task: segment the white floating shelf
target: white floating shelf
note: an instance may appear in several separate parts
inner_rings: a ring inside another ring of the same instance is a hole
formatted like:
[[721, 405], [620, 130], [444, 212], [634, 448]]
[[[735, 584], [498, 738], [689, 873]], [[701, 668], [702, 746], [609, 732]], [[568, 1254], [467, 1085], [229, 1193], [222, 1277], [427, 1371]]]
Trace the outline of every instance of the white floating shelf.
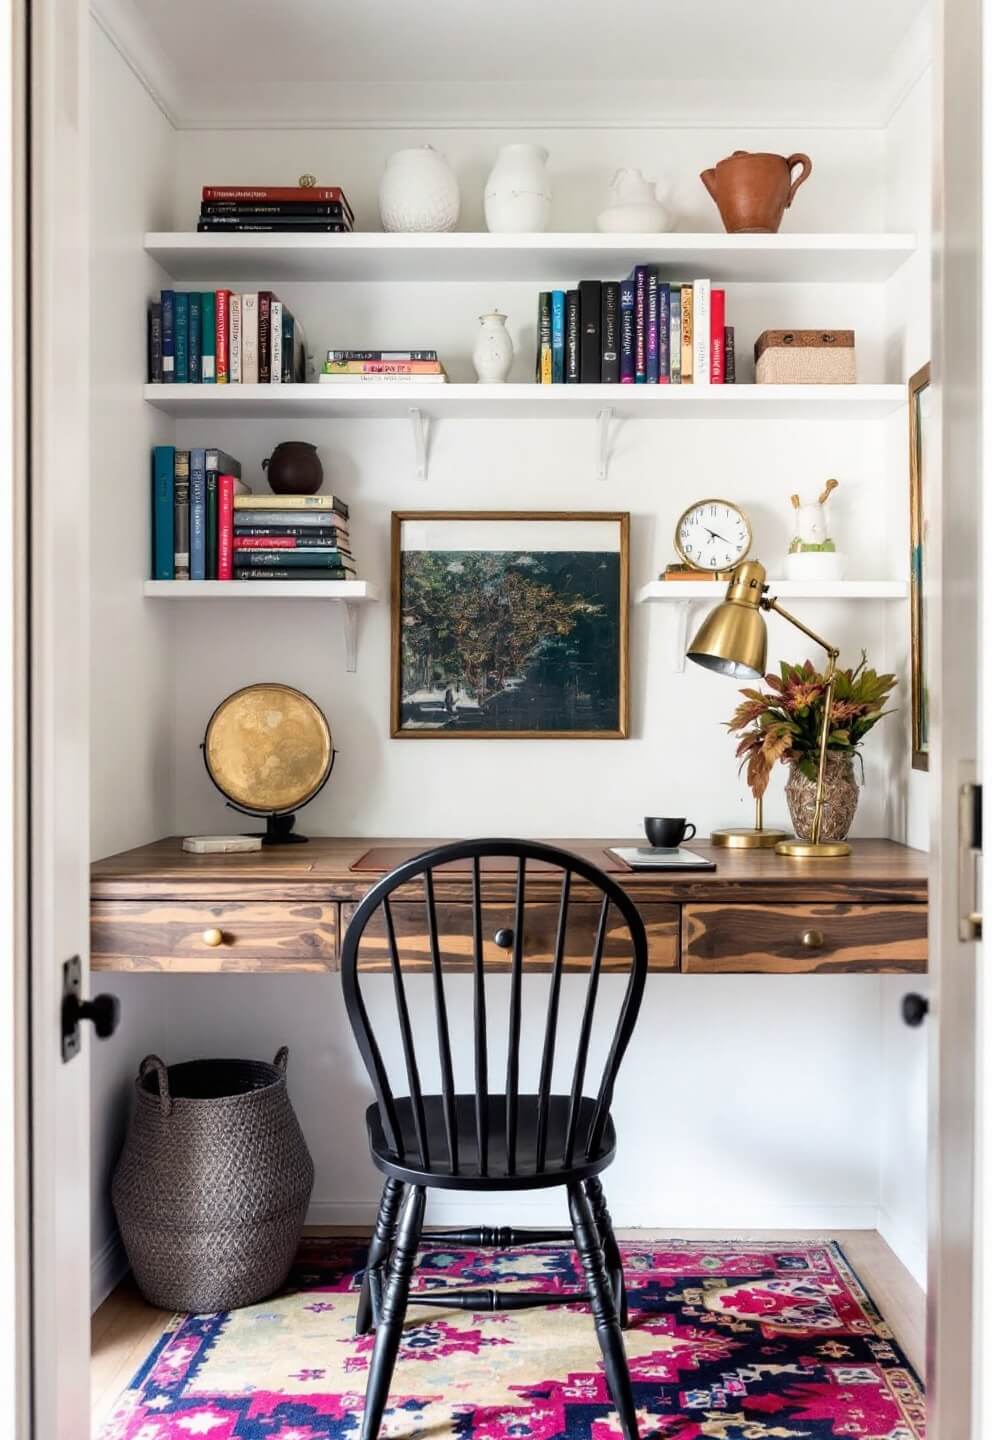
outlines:
[[683, 233], [613, 235], [594, 233], [548, 233], [522, 236], [469, 232], [434, 234], [216, 234], [153, 232], [145, 235], [145, 251], [176, 281], [214, 282], [226, 285], [250, 281], [273, 284], [282, 281], [338, 282], [369, 281], [467, 282], [472, 281], [528, 281], [562, 285], [586, 272], [619, 279], [639, 263], [658, 264], [662, 279], [709, 275], [719, 282], [879, 282], [891, 277], [916, 249], [916, 235], [909, 233], [765, 234]]
[[[770, 579], [768, 583], [770, 595], [782, 598], [825, 599], [902, 599], [908, 595], [908, 582], [895, 580], [856, 580], [810, 581], [780, 580]], [[726, 593], [727, 585], [725, 581], [659, 581], [649, 582], [638, 590], [636, 598], [639, 603], [653, 602], [688, 603], [698, 600], [722, 598]]]
[[346, 669], [353, 673], [357, 670], [358, 606], [375, 601], [379, 598], [376, 586], [366, 581], [148, 581], [143, 583], [143, 594], [149, 598], [173, 600], [190, 600], [301, 599], [315, 599], [334, 602], [342, 607], [346, 653]]
[[907, 395], [902, 385], [728, 385], [724, 386], [540, 385], [531, 383], [488, 386], [476, 384], [433, 385], [383, 382], [347, 384], [240, 385], [160, 384], [144, 386], [145, 400], [175, 418], [250, 419], [283, 418], [407, 419], [414, 410], [427, 419], [597, 419], [606, 410], [616, 419], [672, 420], [677, 419], [877, 419], [903, 408]]

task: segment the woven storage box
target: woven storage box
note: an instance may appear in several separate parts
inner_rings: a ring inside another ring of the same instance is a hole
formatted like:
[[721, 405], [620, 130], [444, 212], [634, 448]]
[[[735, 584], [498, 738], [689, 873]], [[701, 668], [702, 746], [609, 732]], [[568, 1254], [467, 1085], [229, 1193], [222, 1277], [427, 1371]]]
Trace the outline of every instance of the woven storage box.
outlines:
[[298, 1245], [313, 1183], [313, 1163], [288, 1095], [285, 1076], [288, 1052], [284, 1047], [271, 1063], [227, 1059], [195, 1061], [168, 1067], [155, 1055], [142, 1060], [136, 1084], [136, 1100], [125, 1143], [113, 1178], [112, 1197], [126, 1252], [141, 1292], [152, 1304], [167, 1309], [202, 1313], [244, 1306], [270, 1295], [285, 1282]]
[[760, 384], [854, 384], [856, 379], [854, 330], [765, 330], [755, 344], [755, 381]]

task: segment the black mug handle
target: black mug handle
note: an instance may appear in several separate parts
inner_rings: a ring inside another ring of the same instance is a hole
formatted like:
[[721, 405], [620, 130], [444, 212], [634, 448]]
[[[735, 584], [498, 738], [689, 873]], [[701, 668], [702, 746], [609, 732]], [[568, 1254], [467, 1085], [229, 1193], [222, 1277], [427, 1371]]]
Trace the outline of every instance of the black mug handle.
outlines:
[[683, 841], [690, 840], [695, 836], [697, 828], [695, 824], [690, 821], [686, 828], [682, 838]]

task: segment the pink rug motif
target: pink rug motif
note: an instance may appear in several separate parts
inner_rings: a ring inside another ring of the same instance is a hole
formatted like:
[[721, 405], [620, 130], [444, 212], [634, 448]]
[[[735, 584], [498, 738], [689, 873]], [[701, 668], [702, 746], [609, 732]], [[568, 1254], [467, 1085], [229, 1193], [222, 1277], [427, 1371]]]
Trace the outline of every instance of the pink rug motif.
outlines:
[[[643, 1440], [924, 1440], [925, 1406], [921, 1384], [837, 1244], [670, 1241], [622, 1245], [632, 1324], [624, 1335]], [[335, 1238], [305, 1241], [285, 1292], [261, 1304], [225, 1314], [176, 1316], [116, 1407], [102, 1440], [357, 1440], [373, 1336], [356, 1340], [352, 1332], [366, 1243]], [[591, 1318], [584, 1305], [494, 1315], [411, 1307], [381, 1435], [386, 1440], [616, 1440], [620, 1431], [607, 1393]], [[562, 1244], [509, 1251], [456, 1251], [427, 1243], [419, 1258], [414, 1288], [443, 1290], [446, 1285], [572, 1290], [584, 1288], [575, 1253]]]

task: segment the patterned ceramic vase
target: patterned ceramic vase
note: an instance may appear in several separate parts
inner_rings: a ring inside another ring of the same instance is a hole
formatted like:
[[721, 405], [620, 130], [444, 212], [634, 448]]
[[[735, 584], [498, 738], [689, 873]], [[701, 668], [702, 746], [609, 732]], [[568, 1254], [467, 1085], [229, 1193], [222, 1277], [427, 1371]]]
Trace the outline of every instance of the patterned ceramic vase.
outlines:
[[[824, 784], [824, 799], [820, 839], [826, 841], [844, 840], [847, 836], [856, 812], [859, 797], [852, 757], [847, 753], [827, 751]], [[808, 778], [796, 765], [792, 765], [785, 789], [786, 798], [795, 834], [799, 839], [810, 840], [815, 806], [816, 781]]]
[[453, 229], [458, 220], [460, 208], [460, 194], [457, 180], [445, 157], [428, 145], [396, 151], [388, 160], [379, 191], [380, 214], [384, 229], [389, 232], [444, 232]]

